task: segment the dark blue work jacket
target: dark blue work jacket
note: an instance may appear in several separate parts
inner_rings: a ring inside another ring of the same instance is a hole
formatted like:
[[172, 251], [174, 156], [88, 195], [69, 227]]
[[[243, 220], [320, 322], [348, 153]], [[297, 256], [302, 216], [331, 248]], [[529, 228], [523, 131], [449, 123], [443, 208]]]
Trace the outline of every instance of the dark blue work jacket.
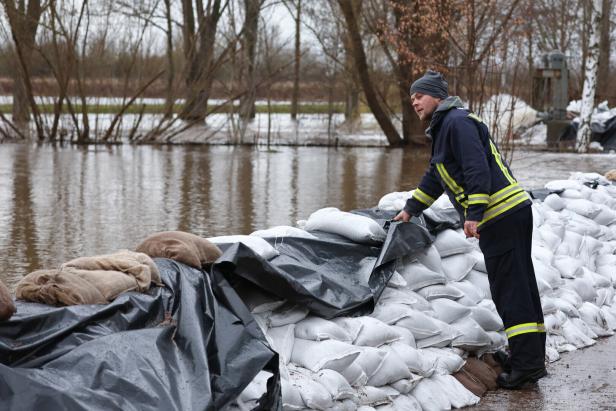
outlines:
[[479, 117], [465, 109], [458, 97], [448, 97], [439, 104], [432, 117], [428, 133], [432, 138], [432, 154], [429, 167], [420, 184], [406, 204], [404, 209], [411, 215], [417, 215], [424, 209], [430, 206], [444, 191], [447, 195], [460, 215], [462, 223], [466, 220], [478, 221], [480, 229], [531, 203], [529, 196], [518, 184], [489, 134], [488, 128]]

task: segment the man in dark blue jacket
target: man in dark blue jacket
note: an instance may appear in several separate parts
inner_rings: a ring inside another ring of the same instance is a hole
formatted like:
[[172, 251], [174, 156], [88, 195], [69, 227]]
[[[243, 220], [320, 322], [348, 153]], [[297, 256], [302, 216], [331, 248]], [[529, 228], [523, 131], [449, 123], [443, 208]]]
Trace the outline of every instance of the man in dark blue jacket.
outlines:
[[459, 98], [448, 96], [448, 86], [440, 73], [430, 71], [413, 83], [410, 89], [413, 108], [421, 120], [430, 121], [427, 133], [432, 140], [432, 154], [429, 167], [418, 187], [395, 220], [408, 222], [411, 216], [419, 214], [445, 192], [460, 215], [466, 236], [478, 238], [480, 247], [484, 255], [492, 297], [504, 324], [511, 355], [505, 362], [505, 372], [499, 375], [497, 382], [504, 388], [516, 389], [529, 382], [535, 382], [547, 374], [545, 367], [545, 334], [542, 309], [531, 258], [532, 222], [531, 200], [526, 192], [520, 187], [492, 139], [486, 126], [479, 117], [465, 109]]

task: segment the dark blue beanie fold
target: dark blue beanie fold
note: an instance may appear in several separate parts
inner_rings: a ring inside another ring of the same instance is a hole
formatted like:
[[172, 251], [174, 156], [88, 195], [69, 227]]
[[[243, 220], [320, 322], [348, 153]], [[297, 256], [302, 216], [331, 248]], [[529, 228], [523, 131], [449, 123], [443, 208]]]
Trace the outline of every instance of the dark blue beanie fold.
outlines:
[[410, 94], [419, 93], [429, 95], [437, 98], [444, 99], [448, 97], [448, 83], [444, 79], [441, 73], [429, 69], [422, 77], [413, 82], [410, 88]]

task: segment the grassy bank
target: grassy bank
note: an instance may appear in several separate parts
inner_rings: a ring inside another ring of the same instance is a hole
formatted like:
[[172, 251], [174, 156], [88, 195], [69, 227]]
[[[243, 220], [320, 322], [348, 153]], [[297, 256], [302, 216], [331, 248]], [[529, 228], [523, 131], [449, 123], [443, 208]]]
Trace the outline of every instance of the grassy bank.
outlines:
[[[143, 112], [145, 114], [164, 114], [166, 106], [162, 104], [153, 104], [143, 105], [133, 104], [124, 112], [128, 114], [138, 114]], [[331, 111], [328, 103], [307, 103], [305, 104], [299, 104], [298, 111], [302, 114], [327, 114]], [[88, 104], [86, 107], [88, 114], [113, 114], [117, 113], [122, 109], [121, 105], [114, 104], [106, 105]], [[291, 104], [272, 104], [268, 109], [268, 105], [260, 104], [256, 106], [256, 113], [289, 114], [291, 111]], [[228, 105], [211, 106], [208, 110], [214, 110], [218, 113], [224, 113], [237, 112], [239, 107]], [[39, 104], [38, 107], [41, 113], [49, 114], [54, 112], [54, 108], [53, 104]], [[344, 113], [344, 105], [340, 103], [335, 103], [331, 109], [333, 113]], [[12, 113], [12, 104], [0, 104], [0, 111], [4, 113]], [[183, 104], [176, 104], [174, 107], [174, 113], [182, 112]], [[82, 113], [82, 105], [78, 104], [73, 106], [75, 113]], [[64, 104], [62, 112], [65, 114], [69, 114], [68, 108]]]

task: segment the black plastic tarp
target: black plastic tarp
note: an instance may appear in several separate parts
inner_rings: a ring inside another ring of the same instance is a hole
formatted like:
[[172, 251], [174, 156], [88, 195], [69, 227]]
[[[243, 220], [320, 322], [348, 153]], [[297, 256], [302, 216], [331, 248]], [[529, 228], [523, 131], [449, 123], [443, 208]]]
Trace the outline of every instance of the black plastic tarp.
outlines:
[[203, 272], [170, 260], [156, 259], [165, 286], [152, 289], [148, 294], [125, 293], [108, 305], [85, 305], [55, 308], [40, 304], [17, 301], [17, 313], [11, 320], [0, 323], [0, 410], [113, 410], [219, 410], [235, 399], [262, 369], [269, 369], [275, 375], [270, 380], [269, 395], [263, 398], [261, 409], [279, 409], [279, 380], [277, 355], [269, 348], [260, 330], [242, 302], [224, 278], [216, 276], [210, 277]]
[[268, 240], [281, 254], [267, 261], [254, 254], [251, 249], [242, 244], [222, 245], [223, 253], [212, 270], [239, 287], [246, 288], [245, 281], [269, 293], [306, 307], [315, 314], [327, 318], [345, 315], [359, 315], [371, 312], [376, 302], [395, 270], [397, 258], [424, 248], [434, 240], [427, 229], [417, 224], [406, 224], [387, 221], [394, 215], [373, 210], [357, 210], [358, 214], [369, 216], [388, 228], [386, 239], [382, 245], [358, 244], [338, 235], [320, 232], [312, 232], [318, 239], [287, 237]]

